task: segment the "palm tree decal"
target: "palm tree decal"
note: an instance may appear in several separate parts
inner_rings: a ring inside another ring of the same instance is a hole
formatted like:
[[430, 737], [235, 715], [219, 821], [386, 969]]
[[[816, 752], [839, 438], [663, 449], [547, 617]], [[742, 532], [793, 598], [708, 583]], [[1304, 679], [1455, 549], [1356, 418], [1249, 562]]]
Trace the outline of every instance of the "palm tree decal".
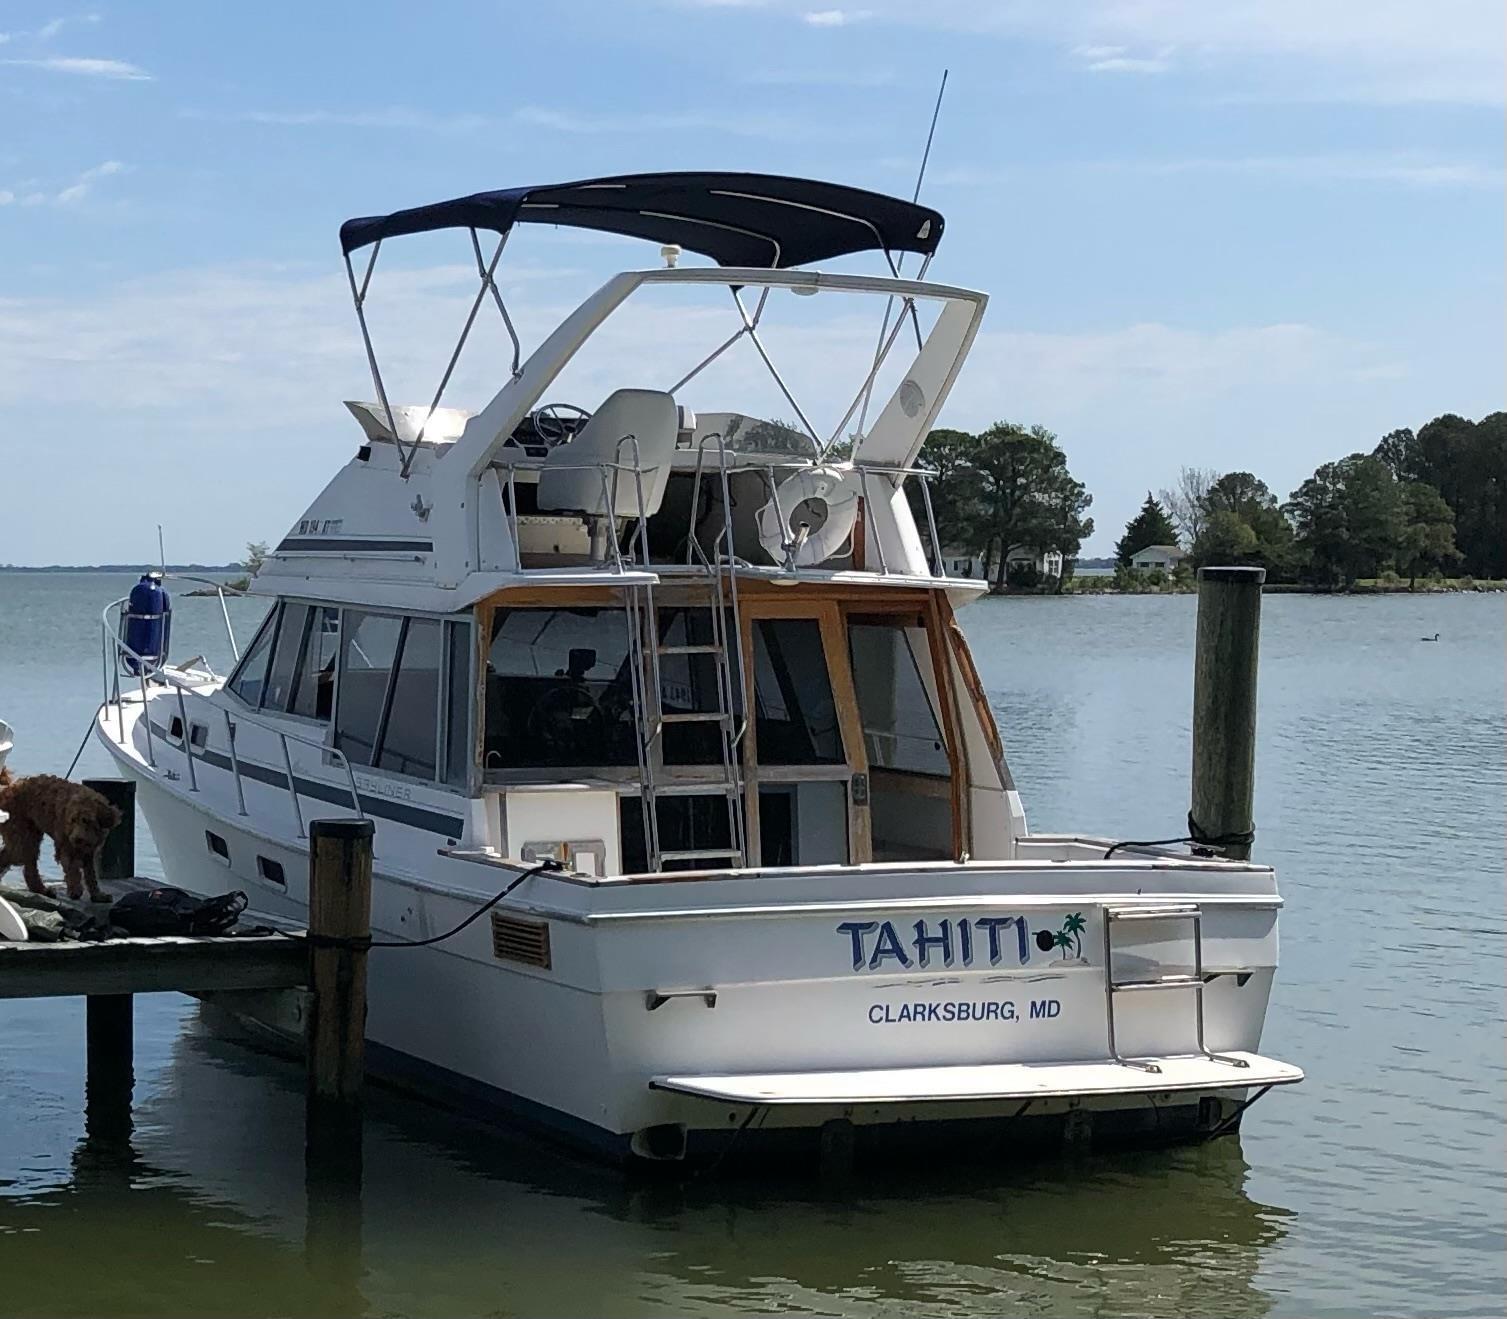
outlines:
[[[1074, 953], [1075, 957], [1081, 957], [1081, 935], [1085, 930], [1085, 920], [1081, 913], [1074, 913], [1065, 917], [1061, 934], [1070, 937], [1074, 946]], [[1054, 939], [1055, 946], [1066, 947], [1066, 937], [1059, 941]], [[1067, 955], [1064, 951], [1064, 961]]]
[[1073, 945], [1072, 936], [1064, 930], [1053, 933], [1053, 946], [1062, 949], [1062, 960], [1067, 961], [1069, 951]]

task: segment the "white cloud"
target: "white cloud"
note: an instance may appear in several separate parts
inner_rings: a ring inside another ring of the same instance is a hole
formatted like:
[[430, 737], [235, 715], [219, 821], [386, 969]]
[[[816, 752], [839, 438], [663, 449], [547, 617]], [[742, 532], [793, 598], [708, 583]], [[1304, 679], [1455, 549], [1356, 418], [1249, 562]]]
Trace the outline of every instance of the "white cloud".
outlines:
[[[1504, 43], [1504, 7], [1496, 0], [1294, 0], [997, 0], [991, 4], [976, 0], [866, 0], [872, 20], [971, 35], [993, 35], [1034, 41], [1068, 51], [1099, 49], [1098, 61], [1158, 62], [1161, 56], [1143, 54], [1173, 47], [1200, 71], [1219, 78], [1230, 94], [1240, 92], [1263, 99], [1304, 100], [1316, 98], [1400, 103], [1429, 102], [1500, 105], [1505, 97], [1500, 54]], [[771, 6], [791, 15], [809, 12], [801, 0], [772, 0]], [[1152, 72], [1150, 68], [1108, 62], [1101, 72]]]
[[1443, 187], [1501, 189], [1505, 180], [1501, 166], [1469, 161], [1435, 159], [1412, 153], [1339, 153], [1306, 155], [1196, 158], [1154, 161], [1105, 161], [1091, 167], [1114, 172], [1146, 173], [1156, 175], [1209, 174], [1239, 175], [1315, 183], [1379, 183], [1421, 188]]
[[16, 58], [0, 60], [0, 64], [37, 68], [47, 71], [112, 80], [141, 81], [151, 81], [153, 76], [133, 64], [115, 59], [70, 57], [27, 58]]
[[764, 112], [736, 112], [730, 113], [687, 111], [662, 112], [640, 111], [606, 113], [526, 105], [513, 112], [511, 119], [516, 123], [570, 134], [635, 133], [696, 130], [722, 133], [733, 136], [782, 139], [796, 138], [808, 130], [808, 126], [793, 118]]
[[468, 132], [487, 127], [496, 122], [486, 116], [471, 114], [440, 114], [403, 107], [388, 107], [370, 110], [341, 111], [335, 110], [250, 110], [227, 112], [181, 111], [182, 118], [209, 119], [285, 127], [325, 126], [442, 132]]
[[43, 187], [31, 181], [22, 185], [20, 193], [12, 188], [0, 189], [0, 206], [19, 205], [33, 207], [47, 205], [75, 205], [87, 197], [98, 180], [124, 172], [127, 168], [123, 163], [115, 160], [107, 160], [82, 172], [71, 182], [55, 190]]
[[1173, 67], [1171, 57], [1174, 52], [1174, 47], [1164, 47], [1153, 56], [1135, 56], [1128, 54], [1126, 46], [1080, 45], [1070, 52], [1082, 62], [1082, 67], [1088, 72], [1120, 72], [1150, 74], [1166, 73]]
[[871, 11], [865, 10], [852, 10], [830, 9], [826, 10], [805, 12], [802, 17], [806, 24], [817, 27], [841, 27], [860, 22], [872, 16]]

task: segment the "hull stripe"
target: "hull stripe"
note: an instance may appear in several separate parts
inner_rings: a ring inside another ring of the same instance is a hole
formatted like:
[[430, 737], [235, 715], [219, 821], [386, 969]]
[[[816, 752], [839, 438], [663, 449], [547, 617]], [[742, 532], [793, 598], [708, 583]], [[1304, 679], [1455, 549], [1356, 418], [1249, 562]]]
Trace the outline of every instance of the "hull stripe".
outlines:
[[[357, 791], [362, 809], [368, 814], [456, 840], [461, 837], [464, 827], [464, 818], [379, 796], [362, 793]], [[299, 796], [349, 807], [351, 792], [344, 786], [294, 775]], [[240, 774], [244, 778], [287, 790], [287, 776], [283, 771], [251, 761], [242, 755], [240, 759]], [[229, 756], [210, 749], [199, 749], [194, 759], [227, 771], [234, 769]], [[177, 740], [168, 738], [167, 730], [153, 721], [152, 734], [172, 746], [177, 746]]]

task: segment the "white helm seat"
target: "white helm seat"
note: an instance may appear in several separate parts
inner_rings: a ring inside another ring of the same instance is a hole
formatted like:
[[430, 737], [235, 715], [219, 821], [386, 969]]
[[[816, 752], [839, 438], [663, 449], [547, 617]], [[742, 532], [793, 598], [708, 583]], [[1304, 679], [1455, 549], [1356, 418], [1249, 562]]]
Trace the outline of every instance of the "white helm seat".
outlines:
[[[639, 513], [639, 485], [641, 481], [644, 516], [655, 514], [663, 499], [680, 426], [679, 410], [669, 392], [642, 389], [616, 389], [567, 443], [558, 445], [548, 452], [538, 482], [538, 509], [551, 512], [574, 511], [590, 516], [638, 517]], [[637, 458], [641, 480], [636, 481], [631, 467]]]

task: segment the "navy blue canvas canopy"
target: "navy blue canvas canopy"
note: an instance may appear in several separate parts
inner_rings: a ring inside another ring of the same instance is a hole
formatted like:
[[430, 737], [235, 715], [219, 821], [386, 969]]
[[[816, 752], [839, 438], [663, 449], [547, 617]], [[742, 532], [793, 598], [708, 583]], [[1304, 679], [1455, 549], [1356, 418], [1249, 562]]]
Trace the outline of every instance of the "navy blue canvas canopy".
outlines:
[[708, 256], [721, 265], [788, 268], [867, 250], [932, 254], [941, 239], [944, 218], [932, 209], [878, 193], [816, 181], [747, 173], [674, 172], [619, 176], [554, 185], [487, 192], [379, 216], [350, 219], [341, 226], [341, 244], [346, 254], [388, 237], [459, 227], [506, 233], [515, 223], [530, 222], [596, 229], [671, 244]]

